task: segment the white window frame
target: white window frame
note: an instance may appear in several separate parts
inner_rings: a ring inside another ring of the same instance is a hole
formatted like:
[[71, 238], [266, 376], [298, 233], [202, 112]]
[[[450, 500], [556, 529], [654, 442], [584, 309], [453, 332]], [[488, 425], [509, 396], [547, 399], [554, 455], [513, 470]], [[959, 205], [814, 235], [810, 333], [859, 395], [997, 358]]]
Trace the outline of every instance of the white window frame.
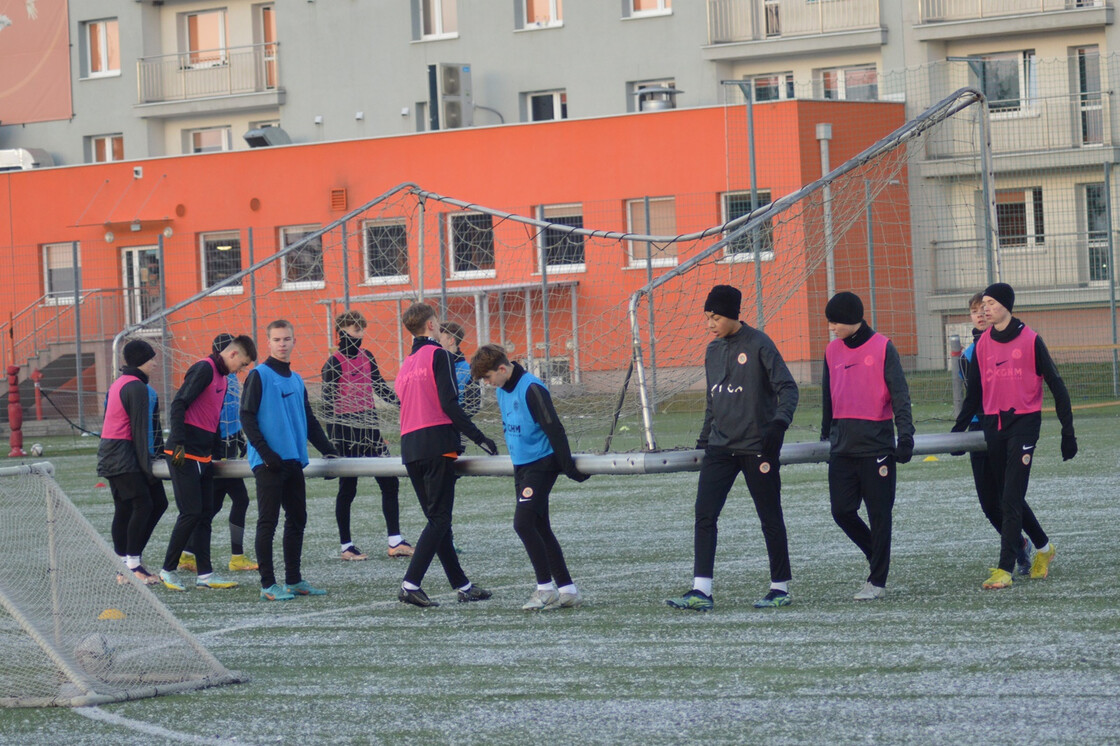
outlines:
[[[565, 204], [543, 205], [538, 208], [538, 220], [553, 221], [557, 218], [580, 217], [580, 227], [583, 227], [583, 208], [582, 203], [567, 203]], [[568, 264], [547, 264], [548, 275], [586, 272], [586, 237], [581, 235], [583, 258], [583, 262]], [[546, 233], [549, 229], [542, 228], [538, 234], [536, 243], [538, 252], [537, 274], [540, 274], [540, 267], [545, 265], [546, 255], [546, 247], [545, 243]]]
[[[1045, 237], [1046, 233], [1045, 218], [1045, 193], [1039, 185], [1001, 189], [996, 191], [997, 244], [999, 251], [1021, 253], [1046, 250]], [[999, 228], [999, 204], [1021, 204], [1017, 202], [1000, 202], [998, 196], [1017, 192], [1023, 194], [1024, 218], [1024, 234], [1009, 234], [1007, 238], [1017, 240], [1021, 238], [1023, 243], [1004, 243], [1004, 234]], [[1043, 230], [1038, 232], [1040, 222]]]
[[[83, 21], [86, 49], [86, 79], [113, 77], [118, 77], [122, 74], [120, 67], [120, 45], [119, 22], [117, 17]], [[109, 34], [108, 29], [110, 24], [115, 28], [115, 32], [118, 54], [118, 65], [115, 69], [110, 68], [109, 47]], [[93, 47], [91, 36], [96, 26], [98, 32], [100, 55], [99, 63], [102, 67], [101, 71], [94, 72]]]
[[[644, 225], [644, 198], [626, 200], [627, 229], [629, 233], [644, 235], [676, 235], [676, 211], [675, 196], [649, 197], [650, 206], [656, 203], [672, 203], [673, 225], [670, 233], [660, 234], [648, 229], [642, 230], [635, 225], [634, 218], [635, 207], [643, 210], [642, 221]], [[645, 257], [637, 258], [634, 251], [640, 243], [643, 254], [649, 247], [645, 241], [628, 241], [628, 269], [643, 269], [648, 265]], [[674, 255], [653, 258], [649, 265], [653, 267], [670, 267], [678, 265], [677, 245], [673, 243]], [[651, 208], [651, 222], [654, 218], [653, 212]]]
[[[99, 135], [89, 137], [90, 145], [90, 163], [99, 163], [116, 162], [125, 160], [124, 153], [124, 149], [123, 134], [119, 133]], [[122, 157], [119, 159], [113, 157], [113, 145], [115, 140], [120, 140]], [[98, 160], [97, 153], [99, 142], [104, 145], [105, 152], [107, 157], [103, 160]]]
[[[450, 278], [454, 280], [463, 279], [487, 279], [496, 277], [497, 252], [493, 232], [493, 217], [487, 213], [475, 212], [456, 212], [448, 214], [446, 222], [448, 257], [448, 266], [450, 270]], [[491, 238], [491, 248], [493, 255], [494, 267], [474, 270], [455, 270], [458, 247], [456, 246], [454, 225], [457, 219], [477, 215], [485, 216], [491, 220], [490, 234]]]
[[[184, 130], [185, 138], [185, 154], [200, 154], [214, 152], [227, 152], [232, 151], [232, 128], [228, 125], [220, 126], [195, 128]], [[206, 149], [204, 150], [195, 150], [194, 141], [195, 135], [215, 131], [221, 133], [222, 145], [219, 150]]]
[[[74, 305], [74, 287], [63, 290], [57, 290], [51, 287], [51, 253], [57, 251], [60, 256], [65, 255], [67, 261], [65, 265], [56, 268], [60, 270], [65, 269], [73, 270], [73, 242], [43, 244], [41, 254], [43, 273], [43, 287], [44, 291], [42, 305], [47, 306]], [[80, 241], [78, 247], [78, 264], [79, 276], [82, 263]]]
[[[741, 215], [731, 216], [730, 205], [732, 198], [745, 199], [749, 204], [750, 198], [750, 189], [721, 193], [721, 201], [722, 222], [725, 223]], [[738, 263], [753, 262], [755, 258], [753, 249], [742, 251], [735, 251], [729, 246], [724, 249], [724, 255], [721, 261], [725, 263]], [[774, 261], [775, 255], [773, 244], [773, 227], [772, 223], [762, 231], [769, 231], [770, 235], [769, 240], [763, 239], [763, 245], [769, 244], [770, 248], [765, 248], [759, 251], [759, 256], [762, 262]], [[767, 189], [757, 189], [759, 208], [763, 207], [771, 202], [771, 192]], [[729, 234], [725, 233], [725, 237]]]
[[[771, 101], [788, 100], [796, 100], [796, 92], [794, 84], [794, 75], [792, 71], [752, 75], [745, 78], [750, 84], [754, 103], [763, 103]], [[761, 100], [758, 96], [759, 82], [768, 79], [778, 79], [778, 98]]]
[[[228, 240], [237, 242], [238, 252], [240, 257], [241, 240], [239, 231], [214, 231], [214, 232], [199, 233], [200, 265], [202, 289], [208, 289], [214, 284], [207, 275], [207, 264], [206, 245], [208, 241]], [[216, 295], [244, 294], [243, 283], [236, 283], [217, 290], [211, 294]], [[239, 263], [239, 268], [233, 274], [245, 268]]]
[[[567, 119], [567, 93], [565, 89], [557, 89], [559, 90], [530, 92], [524, 94], [526, 103], [526, 121], [530, 122], [551, 121], [559, 121]], [[552, 97], [553, 110], [554, 114], [560, 114], [550, 119], [533, 119], [533, 99], [540, 97], [548, 97]]]
[[521, 0], [521, 4], [523, 23], [521, 30], [535, 30], [549, 28], [563, 27], [562, 8], [562, 0], [538, 0], [536, 1], [548, 5], [549, 20], [542, 22], [533, 21], [529, 17], [529, 6], [530, 0]]
[[[420, 40], [424, 41], [459, 38], [458, 26], [458, 13], [457, 0], [418, 0], [420, 17]], [[455, 28], [450, 31], [444, 28], [444, 10], [445, 4], [449, 4], [455, 8]], [[431, 13], [433, 33], [424, 34], [425, 19]]]
[[405, 258], [407, 263], [409, 259], [408, 252], [408, 239], [407, 222], [402, 219], [382, 219], [378, 220], [367, 220], [362, 223], [362, 250], [363, 284], [370, 286], [407, 284], [410, 280], [410, 273], [391, 275], [371, 275], [369, 271], [369, 229], [373, 227], [380, 227], [397, 226], [405, 228], [404, 232], [405, 242]]
[[[857, 99], [861, 100], [880, 100], [879, 91], [879, 76], [877, 67], [873, 64], [863, 64], [819, 69], [817, 77], [820, 86], [818, 98], [828, 100], [851, 100], [848, 95], [848, 89], [847, 74], [857, 72], [875, 72], [876, 93], [874, 99]], [[828, 99], [825, 85], [825, 77], [829, 74], [837, 75], [837, 99]]]
[[[228, 10], [223, 7], [216, 8], [200, 9], [183, 13], [180, 17], [182, 25], [182, 37], [187, 66], [192, 69], [203, 69], [228, 65]], [[218, 32], [219, 38], [219, 46], [213, 49], [192, 49], [190, 29], [190, 18], [202, 16], [217, 14], [220, 20]], [[193, 60], [193, 58], [202, 52], [217, 52], [217, 57]]]
[[[1037, 56], [1034, 50], [1013, 50], [1009, 51], [979, 55], [976, 58], [985, 64], [1013, 58], [1016, 63], [1018, 75], [1018, 106], [1000, 106], [997, 101], [993, 106], [990, 102], [991, 120], [998, 120], [1040, 116], [1041, 112], [1035, 103], [1039, 100]], [[977, 86], [981, 82], [976, 80]], [[971, 75], [975, 77], [974, 70]]]
[[1109, 261], [1108, 252], [1108, 239], [1107, 230], [1092, 230], [1090, 226], [1089, 199], [1089, 189], [1099, 190], [1101, 203], [1103, 204], [1105, 191], [1103, 181], [1079, 185], [1080, 214], [1080, 229], [1085, 237], [1085, 253], [1087, 265], [1087, 279], [1090, 286], [1095, 287], [1103, 286], [1107, 287], [1109, 280], [1108, 276], [1098, 279], [1092, 278], [1093, 264], [1090, 260], [1094, 253], [1103, 254], [1105, 261]]
[[672, 14], [671, 0], [655, 0], [656, 7], [651, 9], [637, 9], [635, 6], [635, 0], [628, 0], [626, 8], [628, 14], [626, 18], [633, 19], [654, 17], [670, 15]]
[[[325, 268], [323, 264], [323, 255], [322, 240], [320, 236], [315, 241], [318, 245], [320, 270], [323, 274], [322, 279], [315, 280], [313, 279], [293, 281], [288, 281], [288, 255], [281, 256], [281, 291], [288, 291], [320, 289], [325, 288]], [[283, 249], [303, 239], [306, 235], [320, 230], [321, 226], [314, 224], [282, 227], [279, 230], [280, 240], [280, 248]], [[296, 236], [293, 241], [292, 236]]]

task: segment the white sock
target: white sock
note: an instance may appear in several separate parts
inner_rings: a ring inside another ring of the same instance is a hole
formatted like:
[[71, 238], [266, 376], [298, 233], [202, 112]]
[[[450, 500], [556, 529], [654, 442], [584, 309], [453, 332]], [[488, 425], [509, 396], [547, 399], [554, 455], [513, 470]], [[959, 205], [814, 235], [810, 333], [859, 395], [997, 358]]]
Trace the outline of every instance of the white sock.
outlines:
[[576, 585], [572, 583], [559, 588], [559, 592], [562, 593], [572, 595], [578, 595], [578, 589]]
[[694, 577], [693, 590], [698, 590], [707, 596], [712, 596], [712, 578]]
[[348, 548], [350, 548], [354, 546], [353, 542], [348, 542], [341, 544], [341, 548], [340, 550], [341, 552], [345, 552]]
[[126, 556], [122, 555], [117, 555], [120, 560], [123, 564], [127, 564], [127, 561]]
[[134, 570], [141, 565], [139, 556], [133, 556], [129, 555], [125, 557], [125, 563], [129, 569]]
[[409, 591], [415, 591], [420, 589], [420, 586], [419, 586], [407, 581], [402, 581], [402, 589]]
[[770, 587], [772, 590], [776, 590], [788, 593], [788, 580], [783, 582], [771, 582]]
[[466, 592], [470, 590], [472, 586], [472, 584], [469, 580], [468, 582], [465, 586], [460, 587], [456, 589], [463, 592]]
[[1048, 541], [1044, 547], [1038, 548], [1037, 549], [1038, 552], [1045, 553], [1049, 551], [1051, 547], [1051, 545], [1049, 541]]
[[198, 575], [197, 578], [198, 581], [204, 581], [210, 578], [213, 574], [212, 571], [211, 573], [201, 574]]
[[403, 539], [400, 534], [396, 534], [388, 537], [388, 543], [389, 547], [395, 547], [402, 543]]
[[548, 581], [550, 582], [544, 584], [540, 583], [537, 584], [537, 590], [542, 592], [555, 591], [557, 587], [553, 581]]

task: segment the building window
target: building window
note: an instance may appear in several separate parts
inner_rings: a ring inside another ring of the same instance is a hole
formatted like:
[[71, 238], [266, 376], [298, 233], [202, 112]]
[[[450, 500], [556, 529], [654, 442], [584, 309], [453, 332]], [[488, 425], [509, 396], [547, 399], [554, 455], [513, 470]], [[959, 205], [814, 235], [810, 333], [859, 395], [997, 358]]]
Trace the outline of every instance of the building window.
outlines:
[[101, 135], [89, 138], [90, 144], [90, 162], [98, 163], [124, 160], [124, 154], [123, 135], [119, 134]]
[[119, 24], [117, 19], [106, 19], [85, 23], [86, 33], [87, 56], [86, 61], [88, 77], [99, 77], [120, 75], [120, 69]]
[[[757, 242], [757, 247], [762, 259], [770, 260], [774, 257], [773, 227], [769, 217], [759, 229], [736, 237], [725, 249], [725, 258], [734, 261], [753, 261]], [[725, 223], [751, 213], [751, 195], [749, 191], [739, 192], [725, 193], [722, 200], [723, 216]], [[757, 203], [760, 208], [771, 202], [770, 192], [766, 190], [757, 190]]]
[[871, 101], [878, 100], [877, 71], [874, 65], [820, 70], [820, 88], [819, 98], [830, 100], [850, 100]]
[[1045, 243], [1042, 188], [996, 190], [996, 206], [997, 226], [999, 237], [998, 243], [1000, 248], [1022, 248], [1031, 245], [1041, 245]]
[[[649, 220], [647, 225], [645, 199], [627, 200], [628, 232], [643, 235], [673, 236], [677, 234], [675, 216], [675, 197], [657, 197], [649, 199]], [[677, 261], [677, 246], [676, 242], [667, 244], [643, 241], [629, 241], [630, 265], [635, 266], [645, 266], [649, 257], [653, 266], [666, 266], [675, 265]]]
[[403, 221], [383, 222], [368, 221], [363, 225], [364, 247], [363, 245], [366, 282], [372, 284], [397, 283], [407, 282], [409, 278], [409, 265], [407, 231], [406, 225]]
[[[585, 258], [585, 237], [581, 234], [577, 234], [560, 227], [545, 227], [539, 236], [541, 255], [550, 271], [561, 270], [580, 270], [584, 268]], [[541, 218], [551, 223], [571, 228], [583, 228], [582, 206], [578, 204], [544, 206], [541, 210]]]
[[186, 140], [185, 153], [202, 153], [227, 151], [232, 150], [231, 128], [227, 126], [185, 130]]
[[1105, 282], [1110, 280], [1110, 261], [1108, 241], [1108, 206], [1105, 199], [1104, 183], [1084, 185], [1085, 218], [1087, 234], [1088, 268], [1090, 282]]
[[[49, 305], [73, 304], [76, 274], [74, 264], [74, 244], [68, 243], [47, 244], [42, 246], [44, 302]], [[78, 267], [81, 267], [80, 250], [79, 246]]]
[[[238, 232], [234, 232], [208, 233], [200, 235], [200, 245], [202, 257], [202, 268], [203, 272], [202, 283], [203, 288], [209, 288], [242, 270], [240, 236]], [[235, 283], [215, 292], [224, 293], [243, 293], [243, 288], [240, 283]]]
[[1037, 84], [1037, 62], [1034, 50], [1028, 50], [987, 55], [980, 56], [970, 64], [973, 81], [988, 99], [990, 109], [992, 113], [1013, 113], [1027, 110], [1038, 97]]
[[1102, 145], [1104, 132], [1099, 48], [1095, 45], [1075, 49], [1077, 104], [1082, 145]]
[[227, 16], [225, 8], [185, 13], [185, 31], [189, 63], [193, 67], [211, 67], [226, 64], [227, 28]]
[[795, 99], [794, 77], [792, 72], [784, 72], [750, 77], [754, 91], [754, 98], [756, 102]]
[[457, 0], [419, 0], [419, 4], [421, 20], [421, 38], [426, 39], [453, 36], [458, 34], [457, 11]]
[[568, 119], [566, 91], [555, 91], [526, 94], [528, 121], [546, 121]]
[[671, 13], [671, 0], [624, 0], [623, 10], [627, 17], [645, 17], [655, 15], [666, 15]]
[[522, 0], [521, 7], [523, 18], [520, 28], [531, 29], [562, 25], [562, 0]]
[[493, 277], [495, 272], [495, 256], [493, 222], [491, 215], [479, 213], [461, 213], [449, 215], [449, 230], [452, 274], [457, 276], [476, 277]]
[[299, 247], [281, 257], [282, 288], [290, 290], [299, 289], [318, 289], [325, 287], [322, 241], [320, 235], [303, 242], [321, 229], [316, 225], [280, 228], [280, 241], [282, 249], [304, 242]]

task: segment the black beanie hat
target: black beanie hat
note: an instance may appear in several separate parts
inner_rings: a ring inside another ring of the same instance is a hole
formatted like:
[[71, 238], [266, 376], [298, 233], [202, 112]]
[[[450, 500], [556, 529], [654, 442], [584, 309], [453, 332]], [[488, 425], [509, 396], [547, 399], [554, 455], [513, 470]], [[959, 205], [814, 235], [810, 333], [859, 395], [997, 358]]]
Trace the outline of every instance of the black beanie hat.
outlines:
[[710, 290], [704, 305], [704, 311], [714, 313], [729, 319], [738, 320], [741, 306], [741, 293], [737, 288], [727, 285], [716, 285]]
[[220, 333], [214, 339], [212, 345], [212, 352], [215, 354], [219, 354], [224, 351], [227, 347], [235, 341], [234, 335], [227, 333]]
[[983, 295], [994, 299], [1011, 312], [1013, 308], [1015, 300], [1015, 294], [1013, 289], [1009, 284], [1000, 282], [990, 285], [983, 291]]
[[855, 294], [845, 290], [834, 295], [826, 304], [825, 313], [827, 320], [834, 323], [847, 324], [859, 324], [863, 319], [864, 309], [861, 299]]
[[123, 356], [126, 367], [138, 368], [155, 357], [155, 351], [151, 345], [147, 342], [142, 340], [132, 340], [125, 345], [123, 351]]

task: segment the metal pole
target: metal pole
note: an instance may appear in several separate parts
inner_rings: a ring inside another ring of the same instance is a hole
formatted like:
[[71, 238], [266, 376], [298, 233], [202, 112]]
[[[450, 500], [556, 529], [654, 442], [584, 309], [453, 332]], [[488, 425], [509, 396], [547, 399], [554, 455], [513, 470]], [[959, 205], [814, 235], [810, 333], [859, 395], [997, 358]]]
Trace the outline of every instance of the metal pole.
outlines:
[[448, 246], [453, 239], [447, 232], [450, 228], [449, 224], [445, 225], [441, 220], [439, 231], [439, 262], [440, 284], [440, 294], [439, 317], [441, 322], [446, 320], [448, 303], [447, 300], [447, 277], [448, 269], [446, 261], [449, 254]]
[[[657, 382], [656, 378], [657, 368], [655, 329], [655, 312], [652, 291], [647, 295], [648, 311], [649, 343], [650, 357], [650, 384], [648, 393], [651, 410], [656, 410], [657, 394]], [[652, 264], [653, 242], [647, 242], [647, 256], [646, 265], [647, 287], [652, 287], [653, 277]], [[652, 235], [650, 200], [648, 194], [644, 199], [645, 224], [646, 232]]]
[[[162, 417], [169, 422], [170, 388], [172, 378], [170, 365], [169, 328], [167, 317], [161, 315], [160, 323], [161, 341], [162, 349], [166, 351], [161, 357], [160, 361], [161, 373], [161, 396], [164, 403], [160, 410], [164, 413]], [[158, 238], [157, 246], [160, 283], [160, 303], [161, 311], [167, 308], [166, 271], [165, 256], [165, 237], [161, 234]]]
[[991, 149], [991, 134], [988, 102], [986, 97], [981, 99], [980, 119], [981, 176], [985, 215], [985, 239], [987, 284], [995, 283], [1001, 277], [996, 239], [998, 231], [995, 202], [994, 179], [994, 167]]
[[[258, 332], [258, 319], [257, 298], [255, 280], [255, 273], [250, 273], [249, 277], [250, 287], [251, 332], [251, 334], [255, 339]], [[248, 227], [248, 258], [250, 266], [255, 265], [254, 254], [254, 238], [253, 227]]]
[[[757, 175], [755, 141], [753, 115], [753, 87], [749, 81], [736, 81], [744, 96], [746, 103], [746, 114], [750, 189], [751, 213], [755, 212], [759, 206], [757, 187]], [[759, 229], [754, 229], [751, 234], [752, 245], [754, 260], [756, 307], [756, 327], [761, 331], [764, 327], [763, 290], [761, 256], [761, 243]]]
[[[542, 333], [544, 348], [544, 362], [540, 377], [546, 385], [550, 385], [551, 371], [551, 348], [550, 325], [550, 312], [547, 261], [543, 245], [539, 252], [541, 283], [543, 333]], [[540, 213], [537, 217], [543, 217], [543, 210], [539, 207]], [[527, 324], [532, 321], [527, 317]]]
[[1117, 307], [1117, 288], [1114, 268], [1115, 260], [1115, 246], [1112, 215], [1111, 174], [1111, 162], [1107, 160], [1104, 164], [1104, 196], [1106, 207], [1109, 293], [1110, 303], [1113, 351], [1112, 355], [1113, 397], [1120, 396], [1120, 361], [1117, 348], [1118, 340]]
[[84, 412], [83, 360], [81, 298], [81, 278], [79, 262], [79, 244], [76, 240], [72, 245], [72, 266], [74, 290], [73, 304], [74, 314], [75, 346], [76, 386], [77, 400], [77, 418], [79, 427], [85, 429]]
[[424, 296], [424, 280], [425, 258], [424, 254], [425, 244], [425, 208], [426, 198], [422, 196], [418, 199], [418, 204], [417, 221], [418, 219], [417, 276], [418, 302], [423, 302]]
[[344, 311], [350, 311], [350, 292], [349, 273], [348, 250], [348, 235], [347, 224], [345, 221], [341, 226], [341, 241], [343, 288], [344, 292], [343, 297], [343, 301]]
[[[826, 183], [823, 187], [822, 193], [823, 203], [823, 217], [826, 251], [826, 283], [828, 299], [831, 299], [836, 292], [834, 246], [833, 226], [830, 184]], [[828, 123], [817, 123], [816, 128], [816, 136], [820, 144], [821, 174], [826, 175], [831, 171], [829, 143], [832, 137], [832, 125]]]
[[871, 188], [870, 180], [864, 179], [865, 191], [866, 238], [869, 290], [869, 301], [871, 326], [874, 330], [878, 328], [877, 322], [876, 305], [874, 264], [873, 249], [874, 245]]
[[963, 383], [960, 373], [960, 360], [962, 353], [962, 343], [959, 335], [953, 335], [949, 336], [950, 350], [950, 358], [949, 365], [950, 379], [953, 402], [953, 414], [954, 418], [959, 414], [963, 399]]

